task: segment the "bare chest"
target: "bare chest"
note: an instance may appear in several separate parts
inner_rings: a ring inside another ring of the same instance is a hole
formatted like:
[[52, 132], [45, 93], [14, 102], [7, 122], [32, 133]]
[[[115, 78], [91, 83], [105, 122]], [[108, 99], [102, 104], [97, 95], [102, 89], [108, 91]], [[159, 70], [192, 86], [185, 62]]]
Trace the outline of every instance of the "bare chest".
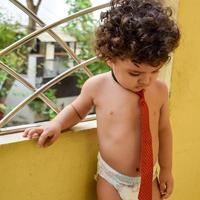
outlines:
[[[114, 92], [109, 92], [105, 94], [97, 100], [96, 109], [97, 117], [97, 121], [98, 119], [102, 121], [104, 125], [110, 124], [114, 125], [119, 126], [125, 125], [127, 127], [131, 127], [135, 129], [139, 128], [140, 116], [139, 97], [137, 94], [131, 93], [133, 94], [127, 93], [121, 93], [121, 94], [117, 92], [112, 91]], [[149, 113], [150, 126], [154, 129], [158, 123], [159, 119], [160, 108], [160, 104], [158, 99], [152, 95], [153, 96], [149, 96], [148, 93], [145, 97], [147, 105], [148, 105]]]

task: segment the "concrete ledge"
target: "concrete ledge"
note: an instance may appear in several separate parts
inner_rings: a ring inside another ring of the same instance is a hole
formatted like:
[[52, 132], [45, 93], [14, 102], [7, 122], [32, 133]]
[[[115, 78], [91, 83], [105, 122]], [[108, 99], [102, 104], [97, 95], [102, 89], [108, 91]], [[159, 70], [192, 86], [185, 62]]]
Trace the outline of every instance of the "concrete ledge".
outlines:
[[[6, 135], [0, 135], [0, 145], [5, 144], [14, 143], [24, 141], [30, 140], [29, 139], [22, 137], [22, 132], [16, 132], [18, 133], [14, 133]], [[77, 132], [85, 130], [92, 129], [96, 128], [96, 120], [94, 120], [90, 121], [82, 122], [76, 125], [69, 130], [64, 132], [65, 134], [65, 132], [70, 133]]]

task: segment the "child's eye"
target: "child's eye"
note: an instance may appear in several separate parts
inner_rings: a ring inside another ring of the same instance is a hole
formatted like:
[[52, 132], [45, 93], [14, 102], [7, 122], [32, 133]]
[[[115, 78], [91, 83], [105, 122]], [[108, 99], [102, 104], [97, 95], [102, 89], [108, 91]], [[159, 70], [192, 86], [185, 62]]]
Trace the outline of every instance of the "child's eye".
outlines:
[[128, 73], [132, 76], [139, 76], [141, 74]]
[[161, 70], [155, 70], [157, 71], [153, 71], [153, 73], [157, 73]]

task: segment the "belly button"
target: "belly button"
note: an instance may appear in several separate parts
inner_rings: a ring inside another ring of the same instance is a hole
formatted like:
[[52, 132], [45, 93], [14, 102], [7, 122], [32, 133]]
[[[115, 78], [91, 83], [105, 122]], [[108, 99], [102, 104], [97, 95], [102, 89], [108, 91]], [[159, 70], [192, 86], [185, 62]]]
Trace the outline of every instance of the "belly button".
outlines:
[[136, 168], [136, 171], [139, 172], [139, 168]]

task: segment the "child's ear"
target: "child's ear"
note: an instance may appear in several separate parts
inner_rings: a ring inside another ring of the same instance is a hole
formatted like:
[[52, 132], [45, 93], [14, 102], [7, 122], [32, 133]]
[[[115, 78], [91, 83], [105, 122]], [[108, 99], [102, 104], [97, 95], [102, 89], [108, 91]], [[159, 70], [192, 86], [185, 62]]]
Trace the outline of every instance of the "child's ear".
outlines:
[[112, 69], [113, 69], [113, 62], [111, 60], [107, 60], [106, 62], [108, 66]]

